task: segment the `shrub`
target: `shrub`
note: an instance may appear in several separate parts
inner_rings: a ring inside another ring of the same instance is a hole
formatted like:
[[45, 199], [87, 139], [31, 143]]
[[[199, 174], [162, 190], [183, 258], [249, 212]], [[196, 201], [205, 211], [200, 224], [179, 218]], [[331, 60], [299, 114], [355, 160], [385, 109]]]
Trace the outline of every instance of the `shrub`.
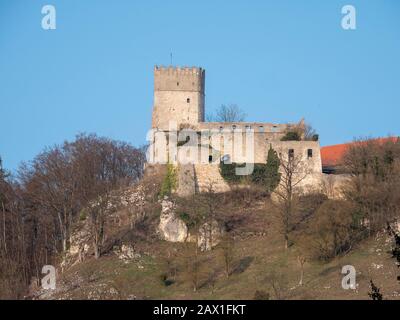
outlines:
[[342, 200], [327, 200], [320, 206], [311, 220], [310, 225], [310, 229], [312, 248], [314, 257], [321, 260], [328, 260], [351, 249], [352, 245], [362, 238], [362, 233], [363, 229], [360, 222], [356, 217], [356, 207], [350, 202]]
[[233, 183], [237, 183], [241, 181], [242, 177], [243, 176], [236, 175], [235, 169], [240, 166], [236, 163], [226, 164], [222, 161], [220, 163], [220, 172], [222, 177], [228, 182]]
[[199, 217], [194, 215], [190, 215], [189, 213], [185, 212], [180, 212], [179, 214], [179, 218], [186, 224], [189, 229], [191, 229], [195, 227], [199, 222]]
[[252, 174], [251, 175], [251, 181], [256, 184], [260, 185], [264, 185], [266, 180], [266, 176], [267, 166], [264, 164], [254, 164], [254, 169]]
[[300, 136], [299, 132], [295, 131], [288, 131], [281, 139], [281, 141], [299, 141], [301, 140], [301, 136]]
[[87, 213], [85, 209], [83, 209], [80, 211], [79, 220], [82, 221], [86, 220], [87, 216]]
[[356, 203], [360, 214], [368, 224], [368, 229], [371, 236], [381, 230], [390, 222], [400, 216], [400, 140], [392, 138], [386, 141], [376, 140], [361, 140], [354, 143], [348, 147], [344, 156], [342, 170], [352, 175], [344, 194], [347, 199]]
[[380, 288], [377, 287], [371, 279], [370, 282], [371, 292], [368, 292], [368, 296], [373, 300], [383, 300], [383, 296], [380, 292]]
[[253, 300], [270, 300], [270, 294], [267, 292], [263, 290], [256, 290], [254, 296]]
[[244, 181], [248, 176], [252, 182], [258, 185], [264, 185], [266, 180], [266, 175], [267, 169], [266, 171], [267, 164], [253, 164], [254, 166], [253, 172], [249, 176], [237, 175], [236, 172], [236, 168], [244, 167], [246, 164], [238, 164], [236, 163], [226, 164], [222, 161], [220, 164], [220, 172], [222, 176], [227, 182], [232, 183], [240, 183]]
[[169, 278], [167, 274], [164, 273], [160, 275], [160, 278], [163, 285], [167, 287], [175, 283], [174, 282], [173, 280]]
[[[279, 166], [280, 165], [279, 158], [275, 150], [273, 150], [271, 145], [268, 153], [267, 160], [266, 164], [255, 163], [253, 171], [249, 176], [252, 183], [265, 187], [266, 191], [270, 193], [276, 188], [279, 183], [280, 179]], [[236, 175], [236, 168], [242, 167], [246, 164], [236, 164], [238, 163], [225, 164], [222, 160], [220, 163], [220, 172], [223, 178], [229, 183], [239, 183], [243, 181], [246, 176]]]

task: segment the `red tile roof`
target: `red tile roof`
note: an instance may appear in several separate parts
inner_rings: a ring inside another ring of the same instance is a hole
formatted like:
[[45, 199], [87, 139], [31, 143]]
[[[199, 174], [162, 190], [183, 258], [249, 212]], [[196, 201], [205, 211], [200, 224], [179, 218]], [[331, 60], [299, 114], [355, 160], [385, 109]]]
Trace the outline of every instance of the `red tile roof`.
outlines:
[[321, 147], [321, 156], [322, 166], [334, 166], [340, 163], [341, 158], [342, 158], [345, 153], [347, 148], [350, 144], [351, 143], [347, 144], [341, 144], [329, 146]]
[[[325, 167], [335, 166], [339, 164], [340, 164], [341, 160], [345, 153], [348, 147], [357, 143], [358, 142], [350, 142], [352, 143], [347, 143], [321, 147], [321, 156], [322, 166]], [[385, 138], [371, 139], [378, 142], [379, 143], [384, 143], [388, 141], [395, 141], [399, 138], [397, 137], [388, 137], [390, 138]]]

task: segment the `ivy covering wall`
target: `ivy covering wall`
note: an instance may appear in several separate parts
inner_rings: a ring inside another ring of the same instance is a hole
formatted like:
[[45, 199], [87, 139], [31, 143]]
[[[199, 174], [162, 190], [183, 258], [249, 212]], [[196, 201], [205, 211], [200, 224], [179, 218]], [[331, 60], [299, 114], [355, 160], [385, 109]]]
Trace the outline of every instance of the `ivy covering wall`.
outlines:
[[[272, 192], [276, 188], [279, 183], [280, 179], [279, 167], [280, 163], [279, 158], [275, 150], [270, 146], [267, 157], [267, 162], [264, 164], [254, 163], [254, 169], [251, 175], [249, 176], [252, 183], [265, 187], [267, 192]], [[227, 164], [221, 161], [220, 164], [220, 172], [225, 181], [232, 184], [237, 183], [241, 183], [247, 176], [236, 175], [236, 168], [244, 167], [246, 164], [239, 164], [235, 163]]]
[[168, 164], [167, 167], [167, 171], [163, 181], [162, 184], [160, 192], [160, 197], [171, 195], [172, 191], [176, 189], [177, 183], [176, 173], [176, 169], [173, 164]]

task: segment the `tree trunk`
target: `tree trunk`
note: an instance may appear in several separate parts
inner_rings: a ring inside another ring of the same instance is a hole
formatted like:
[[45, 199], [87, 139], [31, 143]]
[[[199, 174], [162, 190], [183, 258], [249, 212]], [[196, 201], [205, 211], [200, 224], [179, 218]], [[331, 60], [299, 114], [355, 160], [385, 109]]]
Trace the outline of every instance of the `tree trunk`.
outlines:
[[303, 284], [304, 269], [302, 265], [301, 267], [301, 272], [300, 276], [299, 285], [302, 286]]
[[2, 202], [2, 206], [3, 220], [3, 235], [4, 249], [6, 255], [7, 253], [7, 249], [6, 232], [6, 224], [5, 213], [5, 209], [4, 202]]
[[94, 251], [95, 259], [99, 259], [100, 257], [100, 249], [99, 245], [95, 242], [94, 243]]
[[67, 250], [67, 240], [63, 234], [62, 237], [62, 246], [63, 252], [66, 252]]

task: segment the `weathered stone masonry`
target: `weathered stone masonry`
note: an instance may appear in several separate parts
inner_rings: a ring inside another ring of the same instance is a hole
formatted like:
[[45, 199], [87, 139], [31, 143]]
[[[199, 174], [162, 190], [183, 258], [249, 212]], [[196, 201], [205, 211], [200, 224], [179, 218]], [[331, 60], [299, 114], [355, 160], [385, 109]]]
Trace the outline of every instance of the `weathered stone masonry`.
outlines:
[[[154, 103], [152, 117], [152, 129], [164, 132], [167, 136], [173, 122], [177, 129], [189, 128], [199, 133], [207, 133], [208, 137], [206, 142], [213, 146], [205, 151], [208, 155], [206, 164], [199, 154], [193, 164], [178, 164], [178, 193], [184, 195], [194, 192], [201, 192], [207, 190], [207, 186], [213, 183], [213, 188], [218, 192], [228, 191], [229, 187], [222, 178], [218, 170], [218, 165], [222, 156], [229, 155], [232, 162], [244, 162], [265, 163], [270, 146], [280, 153], [286, 153], [290, 151], [301, 157], [304, 162], [304, 167], [309, 173], [302, 183], [303, 186], [311, 187], [320, 184], [322, 172], [319, 141], [281, 141], [282, 137], [290, 130], [304, 125], [303, 120], [295, 124], [278, 124], [258, 122], [238, 122], [232, 123], [204, 122], [205, 108], [205, 70], [197, 67], [163, 67], [155, 66], [154, 71]], [[180, 153], [196, 152], [198, 145], [187, 146], [183, 145], [177, 149], [178, 160]], [[245, 136], [250, 130], [254, 135], [254, 142], [252, 146], [247, 145]], [[161, 149], [156, 146], [150, 150], [155, 155], [159, 157], [161, 153], [165, 153], [167, 149]], [[164, 157], [174, 164], [177, 160], [175, 156], [173, 160], [168, 154]], [[247, 156], [250, 146], [254, 151], [250, 160]], [[205, 141], [199, 139], [199, 146]], [[241, 144], [237, 144], [241, 137]]]

